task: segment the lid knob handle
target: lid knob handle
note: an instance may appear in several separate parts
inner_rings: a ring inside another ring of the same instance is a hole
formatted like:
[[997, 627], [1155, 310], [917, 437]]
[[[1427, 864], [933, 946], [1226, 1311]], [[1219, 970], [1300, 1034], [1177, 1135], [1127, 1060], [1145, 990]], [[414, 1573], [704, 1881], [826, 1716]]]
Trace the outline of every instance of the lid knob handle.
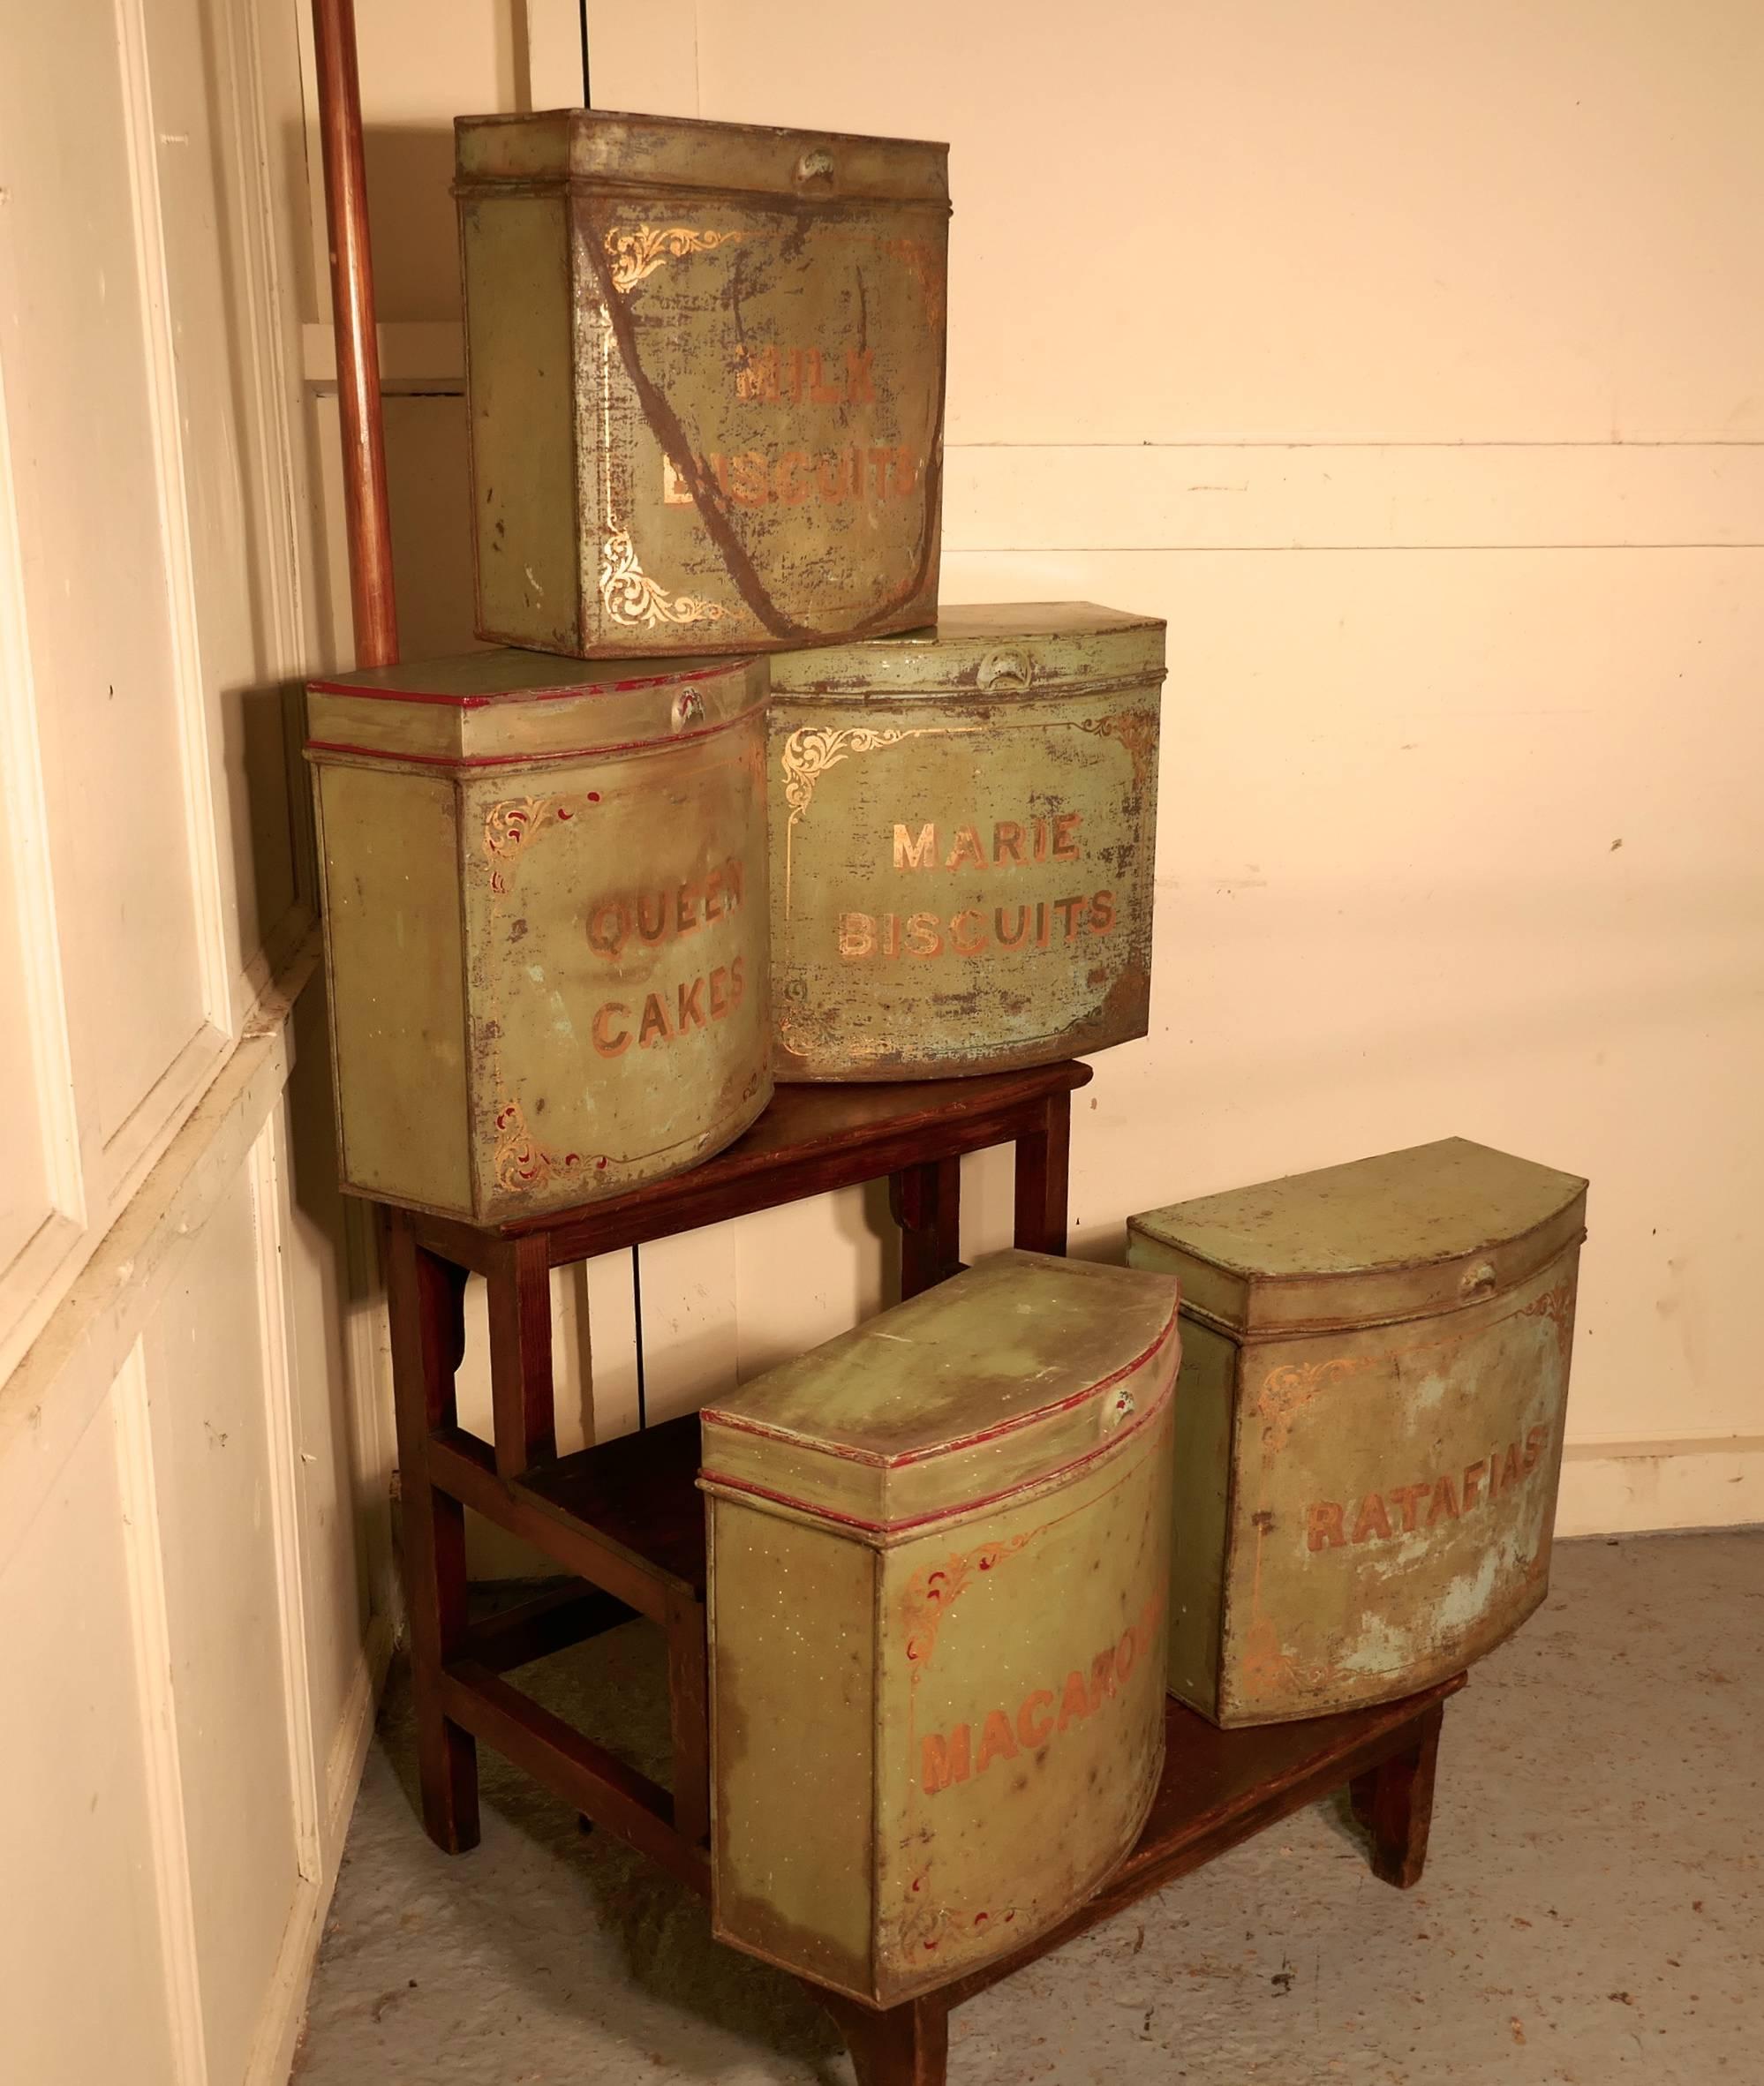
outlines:
[[705, 708], [702, 697], [696, 689], [687, 689], [679, 695], [675, 704], [675, 722], [677, 729], [683, 729], [701, 723], [705, 716]]
[[1460, 1297], [1466, 1300], [1483, 1296], [1493, 1291], [1496, 1283], [1496, 1271], [1489, 1262], [1483, 1261], [1467, 1269], [1460, 1279]]
[[1034, 678], [1034, 663], [1027, 652], [1016, 647], [999, 647], [987, 653], [981, 662], [976, 676], [977, 684], [983, 691], [1022, 689], [1030, 686]]
[[833, 158], [823, 148], [814, 148], [803, 153], [799, 159], [795, 170], [795, 179], [799, 187], [818, 184], [831, 185], [835, 170]]

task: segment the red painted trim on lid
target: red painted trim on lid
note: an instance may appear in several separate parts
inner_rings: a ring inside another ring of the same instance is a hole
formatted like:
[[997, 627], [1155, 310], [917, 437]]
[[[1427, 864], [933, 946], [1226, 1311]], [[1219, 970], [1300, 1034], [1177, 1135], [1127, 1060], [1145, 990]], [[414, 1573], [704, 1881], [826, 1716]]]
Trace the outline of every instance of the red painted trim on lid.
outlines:
[[467, 756], [422, 753], [316, 739], [307, 740], [305, 751], [348, 755], [383, 763], [429, 765], [457, 771], [521, 765], [619, 755], [629, 751], [665, 749], [715, 736], [750, 719], [765, 707], [760, 702], [731, 717], [699, 729], [664, 737], [556, 749], [536, 749], [516, 753]]
[[1054, 1470], [1043, 1472], [1014, 1486], [970, 1500], [955, 1502], [908, 1519], [888, 1522], [874, 1521], [704, 1467], [700, 1473], [701, 1482], [781, 1505], [816, 1518], [872, 1534], [901, 1534], [964, 1514], [977, 1513], [1044, 1486], [1069, 1480], [1151, 1425], [1172, 1401], [1175, 1384], [1174, 1373], [1157, 1403], [1092, 1450]]
[[800, 1445], [844, 1459], [888, 1470], [912, 1465], [955, 1450], [982, 1444], [1035, 1424], [1049, 1416], [1083, 1404], [1124, 1377], [1140, 1369], [1161, 1349], [1180, 1321], [1180, 1302], [1163, 1328], [1142, 1352], [1105, 1376], [1059, 1400], [983, 1428], [927, 1447], [906, 1450], [891, 1457], [848, 1444], [829, 1442], [739, 1415], [705, 1407], [700, 1417], [734, 1430]]
[[344, 681], [313, 680], [306, 683], [309, 692], [351, 697], [415, 703], [470, 710], [500, 703], [554, 701], [577, 697], [592, 699], [610, 694], [696, 682], [745, 670], [747, 661], [738, 667], [718, 666], [685, 673], [667, 674], [600, 683], [578, 682], [554, 689], [513, 689], [488, 694], [456, 696], [435, 691], [366, 686]]

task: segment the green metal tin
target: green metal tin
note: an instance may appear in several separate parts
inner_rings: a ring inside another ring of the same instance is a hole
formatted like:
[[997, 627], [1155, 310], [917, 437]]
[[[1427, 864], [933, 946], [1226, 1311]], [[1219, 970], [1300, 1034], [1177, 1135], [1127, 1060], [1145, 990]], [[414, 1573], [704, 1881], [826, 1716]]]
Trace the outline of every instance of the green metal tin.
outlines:
[[1080, 603], [946, 606], [934, 629], [773, 659], [768, 769], [773, 835], [773, 1004], [780, 1081], [881, 1080], [994, 1072], [1095, 1051], [1146, 1034], [1149, 1013], [1164, 622]]
[[1545, 1599], [1564, 1431], [1586, 1181], [1457, 1138], [1182, 1203], [1129, 1219], [1128, 1264], [1180, 1276], [1185, 1352], [1178, 1408], [1171, 1616], [1171, 1691], [1225, 1727], [1303, 1717], [1401, 1697], [1455, 1673], [1510, 1635]]
[[1180, 1352], [1172, 1280], [1015, 1251], [997, 1256], [764, 1377], [702, 1416], [710, 1547], [713, 1930], [725, 1940], [868, 2004], [887, 2007], [1011, 1952], [1079, 1906], [1137, 1838], [1162, 1769], [1172, 1393]]
[[939, 540], [948, 200], [945, 146], [580, 109], [458, 119], [456, 136], [479, 636], [577, 656], [767, 650], [912, 627], [936, 614]]
[[688, 660], [664, 673], [612, 664], [586, 670], [538, 655], [490, 651], [312, 683], [308, 747], [317, 806], [342, 1181], [360, 1194], [481, 1223], [503, 1222], [619, 1192], [684, 1170], [731, 1142], [770, 1099], [763, 662]]

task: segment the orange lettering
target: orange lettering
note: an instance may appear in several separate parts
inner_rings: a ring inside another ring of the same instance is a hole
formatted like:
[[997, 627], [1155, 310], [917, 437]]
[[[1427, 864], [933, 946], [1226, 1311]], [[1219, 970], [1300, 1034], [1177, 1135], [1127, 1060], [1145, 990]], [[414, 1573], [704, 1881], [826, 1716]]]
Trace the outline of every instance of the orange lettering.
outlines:
[[[950, 923], [951, 945], [959, 954], [976, 955], [984, 952], [987, 945], [984, 930], [984, 915], [969, 907], [956, 915]], [[970, 921], [976, 923], [976, 939], [964, 942], [961, 936], [962, 923]]]
[[1136, 1661], [1138, 1645], [1135, 1630], [1130, 1626], [1121, 1638], [1113, 1653], [1113, 1666], [1116, 1678], [1123, 1683], [1128, 1678]]
[[1537, 1424], [1527, 1429], [1525, 1443], [1523, 1470], [1528, 1473], [1539, 1461], [1549, 1435], [1549, 1427]]
[[1099, 936], [1112, 930], [1115, 917], [1115, 899], [1112, 892], [1104, 891], [1096, 893], [1091, 901], [1089, 931]]
[[699, 887], [690, 884], [682, 884], [675, 893], [676, 936], [682, 937], [697, 931], [701, 923], [698, 917]]
[[636, 910], [638, 932], [643, 939], [652, 945], [667, 938], [668, 916], [666, 893], [639, 895]]
[[720, 966], [710, 974], [709, 983], [710, 1018], [713, 1020], [722, 1020], [730, 1010], [727, 989], [728, 974]]
[[808, 375], [808, 394], [811, 403], [821, 404], [836, 404], [843, 403], [844, 395], [839, 386], [825, 383], [823, 380], [823, 358], [819, 349], [810, 349], [806, 355]]
[[1017, 1734], [1023, 1746], [1033, 1750], [1045, 1743], [1054, 1729], [1054, 1720], [1051, 1713], [1041, 1713], [1044, 1705], [1050, 1709], [1055, 1698], [1050, 1691], [1039, 1690], [1030, 1694], [1022, 1704], [1018, 1713]]
[[778, 350], [769, 346], [757, 354], [744, 347], [742, 350], [743, 365], [737, 369], [736, 391], [740, 398], [775, 402], [780, 399]]
[[599, 904], [590, 915], [587, 934], [591, 948], [597, 953], [610, 960], [617, 958], [629, 940], [632, 927], [629, 907], [624, 900], [607, 900]]
[[1014, 821], [1001, 821], [995, 825], [993, 833], [993, 849], [995, 863], [1002, 867], [1007, 861], [1020, 866], [1023, 860], [1024, 830], [1021, 823]]
[[1057, 1728], [1062, 1733], [1071, 1722], [1081, 1721], [1089, 1714], [1090, 1706], [1082, 1675], [1078, 1669], [1069, 1671], [1065, 1683]]
[[770, 477], [765, 459], [758, 451], [750, 451], [732, 458], [730, 493], [735, 501], [747, 506], [767, 505], [771, 497]]
[[893, 866], [895, 870], [929, 869], [934, 866], [936, 829], [933, 824], [923, 824], [915, 840], [905, 825], [898, 823], [893, 827]]
[[1082, 897], [1065, 898], [1055, 902], [1053, 910], [1060, 915], [1065, 930], [1065, 938], [1068, 941], [1074, 939], [1078, 930], [1078, 915], [1081, 909], [1088, 907], [1089, 900]]
[[1389, 1495], [1391, 1502], [1402, 1509], [1402, 1532], [1413, 1532], [1417, 1526], [1419, 1502], [1430, 1495], [1432, 1489], [1430, 1481], [1392, 1488]]
[[1007, 932], [1005, 926], [1006, 908], [1000, 907], [996, 910], [994, 925], [997, 941], [1000, 948], [1014, 949], [1022, 946], [1029, 935], [1031, 916], [1029, 906], [1016, 907], [1016, 924], [1014, 930]]
[[909, 496], [916, 489], [918, 474], [916, 463], [910, 450], [903, 447], [894, 450], [895, 471], [893, 489], [896, 497]]
[[909, 954], [923, 958], [934, 957], [941, 953], [942, 946], [937, 915], [922, 912], [910, 915], [906, 923], [905, 931], [907, 950]]
[[700, 995], [705, 982], [702, 976], [693, 980], [690, 987], [682, 983], [677, 990], [676, 1030], [682, 1035], [693, 1027], [703, 1028], [705, 1024], [705, 1017], [700, 1000]]
[[945, 866], [952, 872], [965, 862], [970, 862], [974, 867], [984, 869], [986, 865], [977, 832], [974, 827], [965, 825], [957, 829], [954, 844]]
[[596, 1011], [591, 1025], [592, 1040], [598, 1053], [607, 1058], [621, 1056], [630, 1045], [632, 1038], [628, 1027], [615, 1035], [610, 1032], [610, 1017], [629, 1017], [629, 1008], [621, 1003], [606, 1003]]
[[1352, 1541], [1359, 1545], [1374, 1537], [1390, 1537], [1391, 1531], [1383, 1499], [1377, 1491], [1368, 1493], [1362, 1502], [1353, 1531]]
[[1080, 859], [1081, 850], [1074, 837], [1082, 821], [1082, 814], [1067, 813], [1056, 816], [1052, 825], [1052, 858], [1058, 861], [1074, 861]]
[[954, 1783], [968, 1781], [970, 1770], [970, 1735], [968, 1724], [956, 1725], [946, 1739], [940, 1734], [927, 1735], [922, 1744], [922, 1787], [927, 1795], [936, 1794]]
[[1460, 1517], [1451, 1478], [1443, 1475], [1434, 1487], [1432, 1502], [1428, 1515], [1426, 1525], [1430, 1528], [1442, 1519], [1455, 1519]]
[[817, 461], [817, 481], [823, 500], [832, 503], [845, 499], [846, 493], [844, 461], [841, 453], [824, 453]]
[[1009, 1719], [1004, 1711], [994, 1709], [987, 1714], [976, 1772], [983, 1773], [994, 1758], [1016, 1758], [1018, 1748]]
[[725, 907], [722, 898], [723, 877], [721, 870], [712, 870], [707, 876], [704, 888], [704, 918], [707, 924], [722, 916]]
[[656, 1042], [668, 1040], [671, 1034], [665, 1005], [658, 994], [651, 992], [646, 998], [638, 1036], [639, 1048], [651, 1048]]
[[729, 967], [729, 975], [731, 990], [731, 1008], [738, 1007], [742, 1002], [744, 988], [744, 958], [741, 955], [735, 955]]
[[838, 947], [841, 957], [848, 960], [871, 956], [875, 951], [875, 923], [872, 916], [862, 913], [848, 912], [840, 916]]
[[1501, 1466], [1501, 1485], [1504, 1489], [1519, 1481], [1521, 1473], [1517, 1444], [1510, 1444]]
[[1478, 1460], [1465, 1468], [1461, 1480], [1462, 1510], [1468, 1513], [1477, 1502], [1481, 1492], [1481, 1483], [1489, 1466], [1485, 1462]]
[[809, 458], [805, 451], [794, 449], [784, 452], [779, 459], [775, 473], [775, 498], [782, 504], [799, 504], [807, 499], [810, 489], [808, 479]]
[[1112, 1697], [1115, 1691], [1115, 1672], [1112, 1651], [1104, 1651], [1095, 1659], [1091, 1669], [1089, 1706], [1091, 1712], [1095, 1712], [1105, 1698]]
[[1311, 1506], [1307, 1510], [1308, 1524], [1307, 1535], [1308, 1548], [1314, 1553], [1325, 1548], [1342, 1547], [1347, 1540], [1343, 1530], [1344, 1510], [1339, 1503], [1323, 1501]]

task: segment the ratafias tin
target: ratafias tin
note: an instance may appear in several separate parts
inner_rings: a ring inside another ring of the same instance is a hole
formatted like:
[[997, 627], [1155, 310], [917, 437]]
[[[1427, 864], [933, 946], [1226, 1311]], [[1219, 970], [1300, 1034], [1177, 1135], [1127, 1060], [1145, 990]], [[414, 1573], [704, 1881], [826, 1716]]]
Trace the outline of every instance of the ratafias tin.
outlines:
[[1400, 1697], [1449, 1676], [1509, 1636], [1545, 1598], [1560, 1465], [1586, 1181], [1458, 1138], [1199, 1199], [1129, 1219], [1129, 1264], [1179, 1274], [1183, 1287], [1184, 1356], [1178, 1414], [1171, 1645], [1171, 1691], [1223, 1726], [1302, 1718]]

